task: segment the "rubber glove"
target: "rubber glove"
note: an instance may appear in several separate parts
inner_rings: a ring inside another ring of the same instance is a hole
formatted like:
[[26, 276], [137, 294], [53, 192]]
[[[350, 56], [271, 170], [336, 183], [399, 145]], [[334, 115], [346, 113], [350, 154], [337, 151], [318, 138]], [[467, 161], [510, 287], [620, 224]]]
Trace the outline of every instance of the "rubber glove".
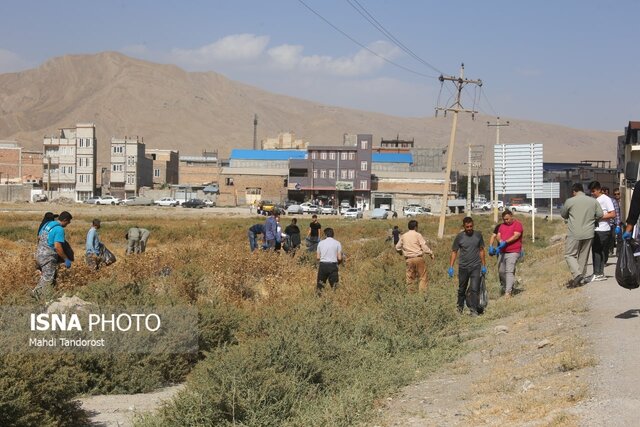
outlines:
[[71, 260], [67, 259], [66, 259], [64, 263], [66, 268], [68, 269], [71, 268], [72, 263]]
[[498, 246], [497, 248], [497, 252], [498, 252], [502, 251], [507, 245], [507, 242], [505, 241], [501, 241]]
[[453, 267], [449, 267], [448, 272], [449, 277], [452, 278], [453, 278], [454, 274], [454, 269]]
[[519, 258], [521, 259], [525, 257], [525, 252], [523, 248], [520, 253], [520, 254]]
[[481, 269], [481, 274], [483, 274], [483, 275], [487, 273], [487, 268], [486, 266], [482, 266]]
[[495, 247], [491, 245], [492, 246], [489, 246], [488, 253], [491, 257], [492, 256], [496, 254], [495, 249]]
[[632, 238], [632, 236], [630, 232], [629, 231], [625, 231], [622, 235], [622, 237], [624, 240], [628, 240]]
[[616, 226], [615, 230], [615, 234], [618, 235], [622, 234], [621, 233], [621, 228], [620, 226]]

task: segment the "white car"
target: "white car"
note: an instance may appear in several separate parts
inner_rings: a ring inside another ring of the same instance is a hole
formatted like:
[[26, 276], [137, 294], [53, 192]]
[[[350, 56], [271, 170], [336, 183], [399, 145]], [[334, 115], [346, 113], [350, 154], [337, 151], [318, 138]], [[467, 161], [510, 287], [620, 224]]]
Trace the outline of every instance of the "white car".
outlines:
[[179, 205], [179, 201], [173, 198], [167, 197], [165, 197], [155, 201], [154, 204], [158, 206], [168, 206], [175, 207]]
[[[495, 206], [496, 202], [492, 203], [490, 202], [486, 202], [482, 204], [481, 203], [480, 207], [483, 211], [487, 211], [493, 209], [493, 206]], [[498, 210], [500, 210], [500, 211], [504, 209], [504, 202], [502, 201], [497, 201]]]
[[107, 196], [98, 197], [96, 200], [95, 204], [104, 205], [116, 205], [120, 203], [120, 199], [117, 198], [110, 195], [105, 195]]
[[303, 213], [313, 214], [317, 214], [318, 212], [318, 206], [309, 202], [305, 202], [299, 205], [303, 208]]
[[354, 208], [349, 208], [343, 213], [343, 217], [346, 218], [355, 218], [353, 219], [363, 218], [363, 213], [360, 209]]
[[328, 215], [337, 215], [337, 210], [331, 206], [322, 206], [324, 207], [320, 207], [318, 212], [319, 214]]
[[533, 210], [533, 213], [537, 213], [537, 208], [533, 208], [530, 204], [519, 204], [519, 205], [511, 207], [511, 211], [514, 212], [518, 212], [531, 213]]
[[404, 211], [405, 218], [406, 217], [410, 218], [423, 215], [430, 215], [430, 212], [426, 211], [424, 208], [420, 207], [412, 207], [414, 208], [409, 208]]
[[303, 207], [300, 205], [294, 204], [287, 207], [286, 212], [288, 214], [303, 214], [304, 212]]

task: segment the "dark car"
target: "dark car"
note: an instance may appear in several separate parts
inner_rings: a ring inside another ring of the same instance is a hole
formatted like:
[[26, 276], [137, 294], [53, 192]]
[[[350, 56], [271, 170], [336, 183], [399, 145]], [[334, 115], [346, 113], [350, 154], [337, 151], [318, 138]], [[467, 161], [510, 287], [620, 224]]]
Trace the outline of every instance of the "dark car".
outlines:
[[203, 200], [199, 199], [191, 199], [182, 203], [181, 207], [182, 206], [185, 208], [203, 208], [207, 206], [205, 202]]

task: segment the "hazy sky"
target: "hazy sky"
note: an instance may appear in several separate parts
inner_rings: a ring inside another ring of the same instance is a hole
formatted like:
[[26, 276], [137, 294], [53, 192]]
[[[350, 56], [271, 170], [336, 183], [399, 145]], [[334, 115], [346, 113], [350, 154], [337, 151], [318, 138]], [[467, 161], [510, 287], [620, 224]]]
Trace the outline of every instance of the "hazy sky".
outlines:
[[[483, 80], [482, 95], [471, 85], [464, 93], [464, 107], [472, 109], [474, 96], [481, 101], [476, 108], [486, 114], [561, 124], [577, 128], [622, 131], [629, 120], [640, 120], [640, 58], [637, 54], [639, 1], [552, 0], [524, 1], [336, 0], [303, 0], [307, 5], [362, 46], [341, 34], [297, 0], [164, 1], [160, 0], [101, 1], [71, 0], [55, 1], [7, 0], [0, 2], [0, 72], [11, 72], [37, 66], [48, 59], [59, 55], [113, 51], [156, 62], [175, 64], [189, 71], [216, 71], [230, 78], [272, 91], [323, 103], [404, 116], [432, 116], [439, 97], [443, 105], [451, 98], [452, 86], [441, 87], [437, 75], [458, 75], [460, 63], [465, 62], [465, 77]], [[377, 23], [399, 43], [394, 43], [361, 15]]]

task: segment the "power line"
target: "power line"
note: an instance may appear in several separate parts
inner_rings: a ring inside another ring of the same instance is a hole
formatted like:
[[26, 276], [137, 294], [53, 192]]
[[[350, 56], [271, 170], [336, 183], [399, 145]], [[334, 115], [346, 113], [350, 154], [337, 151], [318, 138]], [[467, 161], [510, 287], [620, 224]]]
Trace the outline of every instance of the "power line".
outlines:
[[335, 30], [337, 31], [357, 45], [383, 60], [388, 63], [393, 65], [406, 71], [423, 77], [431, 78], [435, 78], [434, 76], [428, 75], [414, 70], [399, 64], [379, 54], [363, 44], [358, 41], [342, 30], [336, 26], [323, 16], [305, 3], [303, 0], [297, 0], [301, 4], [314, 14], [321, 19]]
[[431, 64], [421, 58], [405, 45], [390, 32], [357, 0], [347, 0], [348, 4], [353, 8], [373, 26], [389, 40], [419, 62], [431, 69], [440, 74], [444, 74], [444, 73]]

